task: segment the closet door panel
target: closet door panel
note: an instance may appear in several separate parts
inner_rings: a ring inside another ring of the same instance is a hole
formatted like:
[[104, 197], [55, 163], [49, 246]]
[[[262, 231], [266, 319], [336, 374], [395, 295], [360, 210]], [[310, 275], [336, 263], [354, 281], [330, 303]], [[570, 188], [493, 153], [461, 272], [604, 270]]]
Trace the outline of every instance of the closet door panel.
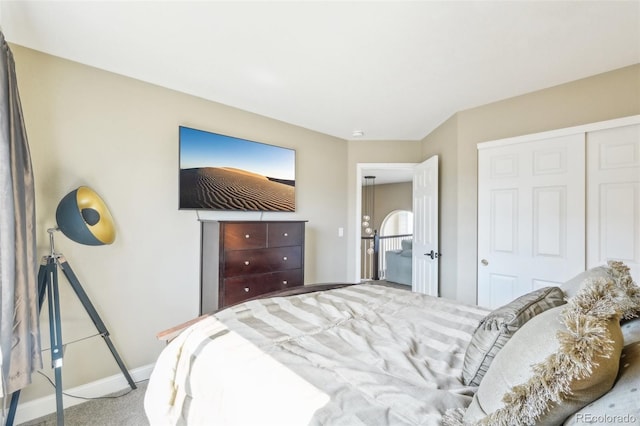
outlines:
[[533, 257], [540, 257], [544, 256], [551, 257], [562, 258], [566, 256], [567, 223], [568, 219], [566, 214], [567, 202], [566, 186], [554, 186], [550, 187], [534, 188], [533, 193]]
[[640, 282], [640, 125], [631, 125], [592, 132], [587, 134], [587, 260], [587, 268], [600, 265], [609, 260], [620, 260], [629, 266], [635, 282]]
[[491, 192], [490, 196], [491, 210], [490, 214], [491, 220], [491, 252], [515, 254], [518, 243], [518, 225], [517, 221], [518, 215], [517, 211], [518, 203], [518, 193], [517, 189], [498, 189]]

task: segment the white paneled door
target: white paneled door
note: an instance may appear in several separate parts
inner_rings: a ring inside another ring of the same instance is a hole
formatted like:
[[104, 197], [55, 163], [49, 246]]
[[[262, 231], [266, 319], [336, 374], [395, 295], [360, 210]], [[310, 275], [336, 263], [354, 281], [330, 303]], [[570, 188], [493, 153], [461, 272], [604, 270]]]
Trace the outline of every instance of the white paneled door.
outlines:
[[640, 282], [640, 125], [631, 125], [591, 132], [587, 134], [587, 248], [587, 268], [604, 264], [609, 260], [620, 260], [630, 267], [632, 277], [636, 282]]
[[509, 302], [519, 296], [538, 288], [560, 283], [585, 269], [585, 138], [583, 134], [556, 137], [528, 142], [480, 148], [478, 155], [478, 305], [494, 308]]
[[413, 205], [414, 221], [412, 257], [412, 291], [434, 296], [438, 296], [439, 257], [438, 226], [438, 207], [439, 201], [438, 196], [438, 157], [437, 155], [414, 167], [413, 190]]

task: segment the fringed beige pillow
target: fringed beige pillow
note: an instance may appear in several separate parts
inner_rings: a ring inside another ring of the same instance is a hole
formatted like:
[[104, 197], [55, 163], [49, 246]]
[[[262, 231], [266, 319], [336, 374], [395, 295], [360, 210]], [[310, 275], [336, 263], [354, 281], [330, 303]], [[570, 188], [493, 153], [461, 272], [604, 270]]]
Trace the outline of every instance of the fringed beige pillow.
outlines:
[[610, 276], [610, 268], [604, 264], [593, 268], [591, 268], [578, 274], [574, 277], [563, 283], [560, 287], [564, 292], [568, 298], [574, 297], [587, 283], [597, 278], [603, 278], [608, 279]]
[[624, 340], [624, 347], [621, 354], [618, 375], [613, 388], [600, 398], [574, 413], [564, 422], [564, 426], [575, 426], [587, 424], [638, 424], [640, 420], [640, 317], [621, 324]]
[[640, 290], [630, 278], [627, 267], [619, 262], [610, 262], [608, 278], [593, 278], [564, 306], [551, 309], [535, 317], [524, 325], [507, 343], [496, 356], [467, 410], [450, 410], [444, 417], [444, 425], [474, 424], [507, 425], [559, 424], [572, 413], [598, 398], [610, 389], [616, 378], [623, 341], [619, 321], [621, 317], [630, 318], [636, 315], [640, 309]]

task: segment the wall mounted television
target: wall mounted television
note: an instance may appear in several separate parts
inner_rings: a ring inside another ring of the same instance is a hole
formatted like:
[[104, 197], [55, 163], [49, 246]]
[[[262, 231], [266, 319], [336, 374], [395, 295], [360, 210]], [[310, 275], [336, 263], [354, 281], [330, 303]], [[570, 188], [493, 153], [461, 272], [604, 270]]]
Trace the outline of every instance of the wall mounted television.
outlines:
[[179, 208], [226, 211], [254, 211], [295, 212], [295, 150], [182, 126], [179, 126]]

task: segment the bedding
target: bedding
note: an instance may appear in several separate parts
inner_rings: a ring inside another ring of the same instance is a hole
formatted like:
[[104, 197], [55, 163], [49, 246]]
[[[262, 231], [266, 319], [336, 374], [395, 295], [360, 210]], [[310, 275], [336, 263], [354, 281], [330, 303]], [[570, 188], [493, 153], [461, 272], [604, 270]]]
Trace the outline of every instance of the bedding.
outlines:
[[151, 425], [350, 425], [439, 425], [447, 409], [468, 407], [477, 388], [462, 383], [462, 370], [466, 349], [480, 321], [489, 313], [488, 309], [376, 284], [359, 284], [318, 292], [281, 297], [271, 297], [245, 302], [208, 316], [185, 330], [163, 350], [152, 373], [145, 398], [145, 409]]

